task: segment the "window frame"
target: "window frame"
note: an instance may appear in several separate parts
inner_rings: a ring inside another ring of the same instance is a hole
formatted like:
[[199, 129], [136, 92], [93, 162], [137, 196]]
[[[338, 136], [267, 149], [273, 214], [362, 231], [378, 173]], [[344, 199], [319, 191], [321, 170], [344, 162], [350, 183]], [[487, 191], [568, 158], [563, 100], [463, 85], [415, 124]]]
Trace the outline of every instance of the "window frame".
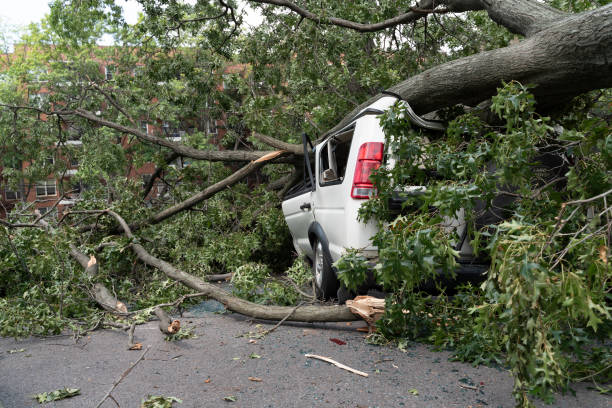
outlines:
[[[42, 197], [48, 197], [57, 196], [57, 181], [54, 179], [49, 179], [41, 181], [37, 181], [35, 187], [36, 196], [37, 198]], [[44, 188], [44, 194], [39, 194], [40, 188]], [[51, 186], [53, 190], [53, 194], [50, 194], [50, 188]], [[49, 183], [53, 183], [52, 185]]]

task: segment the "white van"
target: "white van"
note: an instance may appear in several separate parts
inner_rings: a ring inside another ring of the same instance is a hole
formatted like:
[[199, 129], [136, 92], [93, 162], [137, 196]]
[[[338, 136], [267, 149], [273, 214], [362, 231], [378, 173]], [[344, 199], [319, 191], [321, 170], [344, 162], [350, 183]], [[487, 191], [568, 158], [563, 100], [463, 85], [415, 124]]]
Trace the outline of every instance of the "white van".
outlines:
[[[312, 261], [318, 297], [327, 299], [336, 297], [340, 285], [332, 264], [340, 258], [348, 248], [359, 248], [367, 258], [377, 257], [377, 248], [372, 245], [371, 238], [376, 232], [376, 222], [364, 223], [358, 220], [358, 211], [363, 202], [375, 191], [369, 178], [371, 171], [382, 165], [385, 152], [384, 146], [385, 136], [377, 117], [399, 100], [393, 96], [385, 96], [359, 112], [347, 121], [345, 126], [327, 135], [314, 147], [304, 138], [304, 181], [289, 189], [282, 203], [282, 209], [292, 236], [295, 248], [300, 255], [304, 255]], [[440, 123], [424, 120], [418, 116], [405, 104], [412, 123], [420, 127], [436, 131], [443, 131], [444, 127]], [[457, 228], [460, 235], [464, 235], [465, 227], [459, 214], [458, 219], [448, 221], [450, 227]], [[460, 249], [465, 253], [472, 253], [468, 240], [464, 239]]]

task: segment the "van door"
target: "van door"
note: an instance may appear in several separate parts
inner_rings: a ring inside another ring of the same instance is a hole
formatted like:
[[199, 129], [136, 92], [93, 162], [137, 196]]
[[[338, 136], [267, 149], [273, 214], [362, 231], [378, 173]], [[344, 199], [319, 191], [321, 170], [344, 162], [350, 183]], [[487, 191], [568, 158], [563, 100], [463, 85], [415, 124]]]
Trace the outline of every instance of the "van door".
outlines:
[[313, 194], [316, 205], [315, 212], [315, 217], [317, 221], [323, 228], [329, 243], [329, 250], [333, 261], [337, 260], [344, 252], [347, 242], [347, 219], [345, 208], [350, 187], [349, 182], [344, 182], [353, 132], [352, 128], [350, 131], [331, 137], [318, 148], [316, 159], [317, 189]]
[[296, 250], [300, 255], [305, 255], [312, 259], [315, 257], [308, 236], [308, 231], [310, 226], [314, 221], [314, 211], [313, 194], [316, 189], [314, 174], [311, 161], [310, 149], [308, 149], [308, 143], [312, 147], [307, 136], [303, 134], [304, 157], [303, 178], [302, 182], [294, 186], [288, 191], [283, 199], [282, 206], [282, 210], [293, 239], [293, 243]]

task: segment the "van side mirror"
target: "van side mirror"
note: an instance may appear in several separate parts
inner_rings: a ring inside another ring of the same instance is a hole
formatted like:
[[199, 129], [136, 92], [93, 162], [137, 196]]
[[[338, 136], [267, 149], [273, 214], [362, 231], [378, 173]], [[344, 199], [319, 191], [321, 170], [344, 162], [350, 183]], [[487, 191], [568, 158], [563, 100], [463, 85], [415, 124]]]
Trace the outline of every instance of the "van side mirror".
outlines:
[[323, 171], [322, 176], [323, 182], [329, 182], [334, 181], [338, 179], [336, 172], [332, 169], [331, 168]]

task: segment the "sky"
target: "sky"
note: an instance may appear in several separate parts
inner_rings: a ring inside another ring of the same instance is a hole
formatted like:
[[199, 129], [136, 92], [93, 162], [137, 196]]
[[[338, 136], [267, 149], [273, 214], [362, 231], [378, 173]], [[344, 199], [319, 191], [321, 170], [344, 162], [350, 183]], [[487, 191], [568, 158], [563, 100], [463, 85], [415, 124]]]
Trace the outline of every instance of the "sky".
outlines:
[[[49, 11], [48, 3], [53, 0], [0, 0], [0, 19], [3, 25], [18, 26], [25, 26], [32, 22], [40, 21]], [[127, 22], [131, 24], [137, 22], [138, 14], [142, 9], [138, 3], [134, 0], [124, 0], [116, 2], [123, 7], [125, 17]], [[256, 25], [261, 21], [261, 16], [247, 7], [247, 24]], [[185, 0], [191, 2], [195, 0]]]

